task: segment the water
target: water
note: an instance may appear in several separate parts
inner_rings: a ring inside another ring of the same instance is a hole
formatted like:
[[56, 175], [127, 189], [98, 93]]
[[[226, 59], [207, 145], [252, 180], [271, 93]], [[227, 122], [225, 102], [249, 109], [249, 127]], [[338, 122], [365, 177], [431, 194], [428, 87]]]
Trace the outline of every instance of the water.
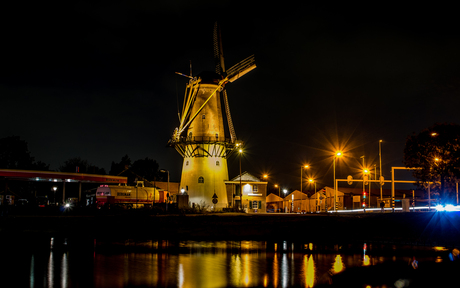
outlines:
[[431, 287], [426, 285], [437, 285], [446, 277], [458, 270], [457, 260], [451, 261], [448, 257], [453, 248], [439, 247], [419, 247], [361, 243], [352, 245], [323, 245], [312, 243], [253, 241], [114, 241], [56, 239], [29, 239], [30, 245], [12, 243], [3, 245], [2, 262], [0, 273], [2, 279], [14, 280], [12, 287], [209, 287], [320, 287], [324, 286], [351, 287], [408, 287], [397, 285], [411, 284], [410, 287]]

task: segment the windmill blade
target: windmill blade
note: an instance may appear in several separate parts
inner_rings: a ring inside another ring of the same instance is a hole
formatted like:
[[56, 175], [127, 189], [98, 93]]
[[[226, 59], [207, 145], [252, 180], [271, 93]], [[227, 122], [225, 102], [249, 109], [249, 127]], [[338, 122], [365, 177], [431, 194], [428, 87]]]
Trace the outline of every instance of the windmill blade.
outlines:
[[233, 143], [234, 143], [236, 139], [236, 133], [233, 124], [231, 116], [229, 107], [227, 94], [225, 88], [223, 91], [223, 95], [224, 103], [227, 119], [229, 130], [232, 144]]
[[216, 22], [215, 21], [213, 34], [214, 48], [214, 54], [215, 68], [215, 72], [220, 75], [222, 75], [225, 71], [225, 67], [223, 53], [221, 35], [220, 28]]
[[245, 59], [233, 66], [227, 70], [227, 77], [229, 82], [233, 82], [240, 78], [244, 75], [256, 68], [255, 60], [253, 54]]

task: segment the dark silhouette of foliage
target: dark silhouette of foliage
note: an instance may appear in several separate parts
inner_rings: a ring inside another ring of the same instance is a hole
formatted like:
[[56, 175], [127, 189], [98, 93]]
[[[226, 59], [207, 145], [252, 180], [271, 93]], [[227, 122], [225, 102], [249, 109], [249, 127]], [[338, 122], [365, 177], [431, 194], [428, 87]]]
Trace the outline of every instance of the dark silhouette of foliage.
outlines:
[[153, 186], [152, 182], [157, 181], [163, 181], [163, 177], [159, 177], [158, 170], [159, 165], [155, 160], [147, 158], [137, 160], [131, 164], [131, 159], [126, 154], [119, 163], [112, 162], [111, 166], [110, 175], [116, 175], [128, 177], [128, 183], [135, 184], [136, 181], [146, 181], [144, 184], [147, 186]]
[[131, 168], [134, 173], [149, 181], [159, 180], [158, 177], [158, 172], [159, 166], [156, 160], [150, 159], [146, 157], [145, 159], [140, 159], [135, 161], [132, 166]]
[[425, 129], [418, 134], [413, 134], [407, 138], [404, 153], [404, 163], [406, 167], [422, 168], [413, 171], [414, 178], [417, 178], [421, 187], [427, 187], [427, 182], [434, 182], [430, 187], [432, 191], [438, 191], [441, 197], [441, 201], [448, 202], [448, 199], [455, 195], [456, 189], [456, 183], [460, 177], [460, 126], [455, 124], [436, 124], [431, 127]]
[[111, 168], [109, 172], [110, 175], [116, 175], [114, 176], [120, 175], [125, 171], [131, 166], [131, 159], [127, 156], [129, 155], [124, 155], [119, 163], [112, 161], [111, 166]]
[[101, 168], [98, 167], [88, 163], [88, 161], [84, 160], [79, 157], [77, 157], [66, 160], [62, 166], [60, 166], [59, 171], [64, 172], [78, 173], [76, 172], [82, 173], [95, 174], [104, 175], [106, 174], [105, 169]]
[[11, 136], [4, 138], [0, 139], [0, 168], [7, 169], [42, 170], [49, 170], [49, 165], [44, 163], [40, 161], [36, 162], [34, 158], [29, 151], [27, 141], [21, 140], [19, 136]]

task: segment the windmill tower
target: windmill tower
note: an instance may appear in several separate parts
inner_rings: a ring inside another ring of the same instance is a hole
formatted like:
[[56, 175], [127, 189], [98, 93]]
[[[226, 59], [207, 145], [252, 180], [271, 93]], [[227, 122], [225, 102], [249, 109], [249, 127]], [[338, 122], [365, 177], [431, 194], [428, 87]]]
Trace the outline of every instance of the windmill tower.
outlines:
[[[175, 130], [168, 144], [176, 149], [184, 159], [183, 163], [180, 188], [185, 190], [189, 196], [190, 202], [200, 205], [204, 203], [218, 209], [228, 207], [227, 193], [224, 181], [228, 179], [227, 159], [242, 142], [237, 140], [230, 113], [225, 86], [228, 82], [233, 82], [256, 67], [253, 55], [245, 59], [227, 70], [225, 69], [220, 32], [216, 22], [214, 26], [214, 48], [215, 72], [205, 71], [194, 77], [177, 73], [190, 78], [189, 82], [186, 87], [182, 110], [179, 116], [180, 125]], [[224, 112], [226, 116], [230, 137], [225, 136]], [[222, 101], [224, 102], [225, 112], [222, 111]]]

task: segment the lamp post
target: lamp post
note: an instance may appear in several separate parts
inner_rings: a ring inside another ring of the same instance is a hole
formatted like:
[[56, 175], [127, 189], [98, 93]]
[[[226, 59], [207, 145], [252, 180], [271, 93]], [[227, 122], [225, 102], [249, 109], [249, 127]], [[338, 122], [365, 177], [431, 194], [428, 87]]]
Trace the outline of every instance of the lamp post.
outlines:
[[309, 167], [309, 165], [303, 165], [305, 166], [301, 166], [300, 171], [300, 179], [301, 181], [300, 192], [304, 192], [302, 191], [303, 189], [303, 179], [302, 181], [303, 175], [303, 171], [304, 169], [308, 169]]
[[[309, 181], [310, 183], [314, 183], [315, 187], [315, 195], [316, 193], [316, 181], [313, 180], [315, 179], [310, 178]], [[316, 212], [318, 209], [319, 197], [316, 197], [317, 201], [316, 199]]]
[[169, 176], [169, 171], [165, 169], [161, 169], [163, 170], [160, 170], [160, 172], [165, 173], [167, 172], [168, 177], [167, 182], [167, 186], [168, 194], [170, 193], [169, 186], [170, 177]]
[[[303, 176], [303, 171], [304, 169], [308, 169], [309, 167], [309, 165], [303, 165], [305, 166], [301, 166], [300, 173], [301, 186], [300, 187], [300, 192], [303, 193], [303, 178], [302, 180]], [[303, 196], [301, 193], [301, 212], [302, 210], [302, 206]]]
[[[336, 158], [344, 156], [342, 155], [344, 154], [340, 151], [337, 151], [334, 156], [333, 163], [333, 168], [334, 192], [334, 211], [336, 211], [337, 195], [336, 178], [336, 173], [335, 168], [336, 164]], [[327, 206], [327, 203], [326, 204]]]
[[57, 189], [57, 186], [53, 186], [53, 188], [52, 188], [54, 192], [53, 200], [53, 204], [56, 205], [56, 201], [55, 197]]
[[280, 192], [280, 186], [277, 184], [274, 185], [275, 188], [279, 188], [279, 192], [278, 196], [281, 197]]
[[[381, 146], [382, 140], [379, 140], [379, 160], [380, 164], [379, 168], [380, 172], [380, 176], [379, 178], [381, 182], [382, 180], [382, 169], [381, 152]], [[383, 183], [382, 181], [380, 184], [380, 201], [383, 201], [383, 191], [382, 187]]]
[[[288, 191], [286, 190], [288, 189], [283, 189], [284, 197]], [[285, 213], [287, 213], [286, 206], [285, 208]], [[285, 202], [284, 200], [283, 203]]]
[[242, 179], [241, 162], [242, 152], [243, 152], [242, 148], [239, 148], [239, 161], [240, 179], [240, 197], [241, 207], [244, 212], [243, 199], [243, 194], [242, 183]]

